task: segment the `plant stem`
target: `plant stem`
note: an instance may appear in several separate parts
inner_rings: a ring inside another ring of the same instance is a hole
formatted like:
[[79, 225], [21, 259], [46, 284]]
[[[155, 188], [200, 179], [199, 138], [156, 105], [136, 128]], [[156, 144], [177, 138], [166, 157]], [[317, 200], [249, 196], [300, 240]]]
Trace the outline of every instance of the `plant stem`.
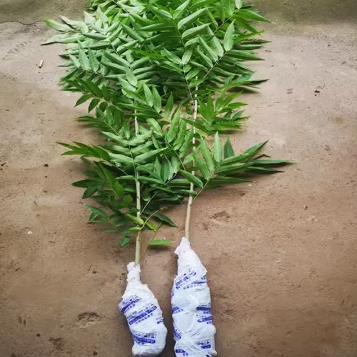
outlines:
[[[190, 195], [188, 201], [185, 224], [185, 236], [189, 241], [190, 239], [190, 228], [191, 214], [191, 210], [193, 201], [193, 197], [194, 196]], [[194, 97], [194, 109], [193, 118], [194, 122], [197, 119], [198, 109], [197, 92], [198, 88], [196, 85], [196, 89]], [[193, 136], [192, 141], [192, 145], [193, 145], [192, 149], [194, 152], [195, 148], [195, 144], [196, 140], [195, 141], [195, 136]], [[190, 191], [194, 191], [194, 185], [191, 181], [190, 187]], [[194, 126], [192, 129], [194, 134], [196, 133], [196, 129]], [[192, 175], [196, 175], [194, 171], [192, 171]]]
[[137, 234], [136, 238], [135, 251], [135, 265], [139, 265], [140, 264], [141, 256], [141, 229]]
[[[141, 214], [141, 189], [139, 179], [139, 175], [137, 171], [138, 170], [135, 170], [135, 174], [136, 194], [136, 199], [137, 217], [140, 218]], [[135, 265], [139, 265], [140, 264], [141, 256], [141, 229], [137, 234], [136, 238], [135, 249]], [[134, 119], [135, 130], [135, 134], [138, 135], [139, 133], [139, 126], [138, 121], [136, 115]]]

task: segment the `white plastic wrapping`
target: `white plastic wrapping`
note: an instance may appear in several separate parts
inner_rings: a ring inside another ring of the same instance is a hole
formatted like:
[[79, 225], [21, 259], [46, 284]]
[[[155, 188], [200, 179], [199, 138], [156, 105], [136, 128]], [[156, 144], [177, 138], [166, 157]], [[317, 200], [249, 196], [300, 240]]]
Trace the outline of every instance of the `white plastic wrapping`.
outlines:
[[175, 252], [178, 256], [178, 274], [174, 281], [172, 292], [172, 309], [174, 326], [175, 350], [176, 357], [211, 357], [216, 356], [214, 336], [216, 332], [212, 319], [211, 302], [210, 290], [206, 278], [207, 271], [196, 254], [191, 248], [188, 240], [183, 238], [180, 245]]
[[119, 305], [119, 310], [125, 315], [131, 332], [133, 337], [134, 343], [132, 351], [134, 357], [154, 357], [161, 353], [165, 347], [166, 341], [167, 330], [163, 322], [163, 315], [157, 300], [149, 288], [140, 281], [140, 266], [136, 266], [133, 262], [128, 265], [127, 287]]

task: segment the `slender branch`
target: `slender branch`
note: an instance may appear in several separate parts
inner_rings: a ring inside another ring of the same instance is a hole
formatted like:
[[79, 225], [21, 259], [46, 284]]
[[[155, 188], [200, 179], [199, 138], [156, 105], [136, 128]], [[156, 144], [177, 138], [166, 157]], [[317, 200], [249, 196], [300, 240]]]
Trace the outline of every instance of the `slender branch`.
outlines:
[[159, 209], [150, 214], [148, 218], [144, 221], [143, 228], [149, 220], [157, 213], [161, 210]]
[[[135, 168], [135, 175], [136, 195], [136, 199], [137, 217], [140, 218], [141, 214], [141, 190], [138, 171]], [[141, 229], [137, 234], [135, 246], [135, 265], [139, 265], [140, 264], [141, 256]], [[136, 137], [139, 133], [139, 126], [137, 118], [137, 116], [135, 116], [134, 121], [135, 129], [135, 131]]]
[[[156, 233], [154, 236], [150, 241], [144, 251], [142, 255], [141, 254], [141, 235], [142, 229], [138, 232], [136, 240], [135, 259], [135, 264], [138, 265], [140, 264], [141, 259], [144, 255], [150, 243], [156, 236]], [[149, 216], [145, 221], [142, 226], [142, 228], [144, 228], [146, 224], [156, 213], [160, 211], [160, 209], [158, 209], [150, 215]], [[140, 212], [138, 210], [137, 214], [137, 217], [140, 218]], [[140, 188], [140, 183], [139, 186]]]
[[[187, 209], [186, 213], [185, 230], [185, 236], [189, 241], [190, 237], [190, 230], [191, 212], [193, 200], [193, 196], [191, 195], [190, 194], [188, 201]], [[194, 103], [194, 107], [193, 120], [195, 121], [197, 118], [198, 110], [198, 106], [197, 93], [198, 87], [196, 86], [195, 96]], [[193, 151], [195, 150], [195, 144], [196, 140], [195, 139], [195, 134], [192, 139]], [[190, 187], [190, 191], [194, 191], [194, 185], [191, 181]], [[194, 126], [192, 129], [194, 134], [196, 133], [196, 129]], [[192, 171], [192, 174], [195, 175], [195, 171]]]
[[135, 252], [135, 265], [139, 265], [140, 264], [141, 256], [141, 231], [142, 230], [138, 231], [136, 239]]
[[226, 56], [229, 51], [225, 51], [222, 57], [218, 58], [218, 59], [213, 65], [206, 73], [203, 78], [204, 81], [206, 78], [211, 72], [225, 56]]
[[162, 225], [162, 223], [160, 223], [157, 230], [156, 231], [152, 237], [149, 242], [146, 246], [141, 256], [141, 258], [142, 260], [145, 255], [147, 250], [150, 245], [151, 242], [154, 241]]
[[208, 180], [203, 187], [199, 190], [195, 196], [192, 201], [192, 205], [194, 203], [197, 198], [207, 186], [209, 184], [210, 180]]
[[150, 196], [150, 198], [143, 208], [142, 211], [143, 214], [145, 212], [145, 210], [152, 200], [158, 193], [157, 191], [151, 198]]
[[220, 28], [224, 26], [227, 22], [233, 20], [231, 19], [233, 18], [229, 17], [225, 19], [217, 28], [214, 32], [214, 34], [216, 34]]

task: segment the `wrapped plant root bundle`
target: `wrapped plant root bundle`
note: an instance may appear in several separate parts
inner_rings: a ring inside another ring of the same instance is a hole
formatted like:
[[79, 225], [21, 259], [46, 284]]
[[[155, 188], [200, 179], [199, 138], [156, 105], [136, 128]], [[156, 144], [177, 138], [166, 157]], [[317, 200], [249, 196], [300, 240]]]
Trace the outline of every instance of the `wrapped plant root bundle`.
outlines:
[[159, 355], [165, 347], [166, 341], [167, 330], [163, 322], [163, 317], [161, 309], [157, 300], [149, 288], [140, 281], [140, 267], [133, 262], [128, 265], [127, 287], [118, 308], [126, 317], [134, 341], [134, 345], [132, 351], [134, 357], [153, 357]]
[[180, 245], [175, 252], [178, 256], [178, 274], [174, 281], [172, 292], [172, 309], [174, 325], [175, 351], [177, 357], [209, 357], [216, 356], [214, 336], [216, 331], [212, 320], [211, 301], [210, 290], [206, 278], [207, 272], [196, 253], [192, 250], [188, 239], [183, 238]]

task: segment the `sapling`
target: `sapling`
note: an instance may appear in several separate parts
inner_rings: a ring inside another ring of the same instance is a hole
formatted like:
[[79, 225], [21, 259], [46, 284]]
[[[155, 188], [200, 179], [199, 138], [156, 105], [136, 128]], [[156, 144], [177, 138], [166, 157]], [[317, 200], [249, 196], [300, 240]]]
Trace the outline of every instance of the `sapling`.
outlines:
[[[177, 356], [215, 356], [210, 298], [205, 269], [189, 245], [192, 202], [205, 189], [213, 189], [221, 186], [246, 182], [255, 174], [280, 172], [275, 168], [288, 163], [280, 160], [267, 160], [259, 153], [266, 143], [256, 145], [240, 155], [236, 155], [229, 139], [223, 141], [222, 136], [239, 130], [247, 118], [242, 110], [244, 104], [236, 101], [245, 87], [254, 88], [263, 81], [251, 79], [253, 72], [243, 62], [261, 60], [252, 51], [259, 48], [265, 41], [260, 38], [261, 33], [252, 26], [253, 21], [267, 21], [239, 0], [166, 1], [162, 0], [140, 1], [106, 1], [96, 0], [91, 3], [92, 12], [86, 12], [84, 21], [75, 21], [62, 17], [62, 24], [47, 19], [48, 24], [61, 33], [45, 43], [67, 43], [67, 51], [61, 55], [67, 60], [68, 73], [60, 80], [64, 90], [82, 93], [76, 105], [88, 102], [88, 115], [78, 118], [81, 122], [97, 130], [103, 139], [102, 145], [90, 146], [82, 143], [62, 144], [69, 149], [64, 155], [80, 155], [88, 168], [85, 179], [73, 184], [85, 188], [84, 197], [93, 199], [99, 206], [87, 206], [91, 212], [89, 222], [110, 226], [108, 232], [121, 234], [120, 245], [125, 246], [135, 240], [135, 263], [129, 265], [128, 286], [120, 307], [127, 317], [134, 339], [133, 354], [139, 356], [154, 356], [163, 349], [166, 333], [157, 301], [140, 282], [141, 235], [145, 228], [154, 233], [149, 246], [168, 246], [171, 241], [155, 239], [162, 224], [175, 225], [173, 221], [163, 213], [165, 207], [183, 203], [188, 198], [185, 232], [186, 237], [178, 248], [179, 262], [178, 275], [175, 280], [172, 297]], [[160, 327], [159, 331], [152, 331], [149, 324], [138, 330], [136, 324], [143, 322], [146, 313], [154, 319]], [[133, 282], [141, 288], [132, 293]], [[145, 297], [138, 305], [140, 294]], [[146, 304], [146, 297], [153, 303]], [[187, 329], [188, 321], [193, 329]], [[158, 348], [149, 350], [153, 344]]]
[[[121, 302], [119, 306], [120, 311], [126, 316], [134, 341], [134, 345], [132, 351], [134, 356], [155, 356], [161, 353], [165, 347], [166, 341], [167, 330], [163, 322], [163, 318], [161, 309], [157, 300], [148, 287], [141, 282], [140, 277], [141, 247], [141, 230], [138, 230], [135, 243], [135, 261], [128, 265], [128, 271], [127, 286]], [[142, 225], [146, 224], [141, 217], [142, 208], [141, 205], [141, 195], [140, 170], [138, 169], [134, 159], [133, 164], [135, 175], [135, 186], [137, 218]], [[136, 139], [140, 138], [140, 132], [138, 119], [134, 111], [134, 126]]]

